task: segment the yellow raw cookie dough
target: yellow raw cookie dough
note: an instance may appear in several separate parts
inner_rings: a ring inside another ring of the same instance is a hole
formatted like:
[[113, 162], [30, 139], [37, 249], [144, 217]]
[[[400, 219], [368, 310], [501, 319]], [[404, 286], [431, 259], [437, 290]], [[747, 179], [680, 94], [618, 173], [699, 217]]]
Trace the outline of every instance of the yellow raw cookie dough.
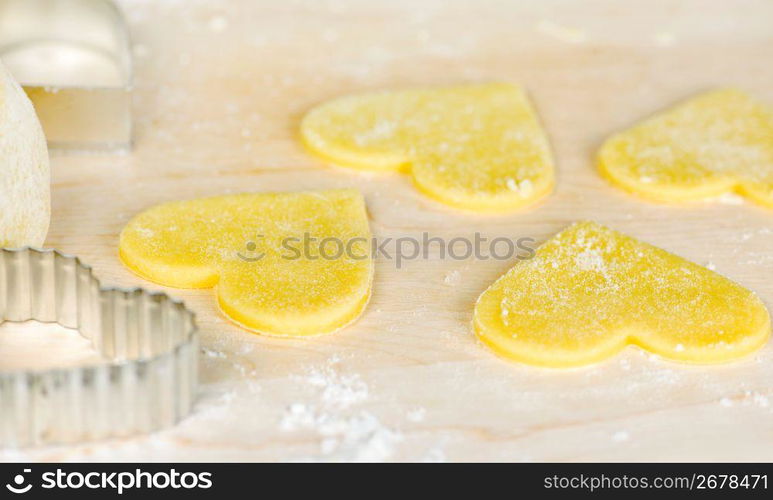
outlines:
[[773, 110], [738, 90], [726, 89], [702, 94], [672, 109], [656, 115], [631, 129], [615, 135], [606, 141], [599, 153], [598, 162], [601, 173], [613, 183], [626, 190], [655, 201], [676, 202], [708, 198], [735, 191], [748, 197], [760, 204], [773, 208]]
[[593, 363], [613, 355], [630, 343], [669, 359], [694, 363], [709, 363], [729, 361], [755, 351], [765, 343], [770, 333], [770, 318], [765, 306], [755, 294], [722, 276], [670, 253], [594, 223], [585, 222], [573, 225], [543, 244], [532, 259], [519, 263], [487, 289], [479, 298], [474, 311], [474, 328], [479, 338], [502, 356], [525, 363], [553, 367], [569, 367]]
[[[370, 252], [370, 232], [363, 198], [357, 190], [332, 190], [292, 193], [262, 193], [229, 195], [163, 204], [140, 213], [127, 224], [120, 236], [120, 256], [127, 267], [144, 278], [166, 286], [182, 288], [207, 288], [216, 286], [218, 305], [228, 317], [245, 328], [264, 334], [282, 336], [308, 336], [331, 332], [355, 320], [364, 309], [370, 295], [373, 272], [373, 264]], [[339, 254], [337, 242], [349, 247]], [[335, 239], [323, 244], [325, 237]]]
[[357, 169], [386, 172], [399, 171], [410, 172], [417, 187], [426, 194], [450, 206], [477, 211], [502, 211], [516, 209], [532, 204], [550, 193], [554, 185], [554, 169], [548, 142], [529, 100], [520, 88], [509, 83], [486, 84], [373, 93], [344, 97], [323, 104], [307, 113], [301, 124], [302, 139], [311, 151], [336, 164]]

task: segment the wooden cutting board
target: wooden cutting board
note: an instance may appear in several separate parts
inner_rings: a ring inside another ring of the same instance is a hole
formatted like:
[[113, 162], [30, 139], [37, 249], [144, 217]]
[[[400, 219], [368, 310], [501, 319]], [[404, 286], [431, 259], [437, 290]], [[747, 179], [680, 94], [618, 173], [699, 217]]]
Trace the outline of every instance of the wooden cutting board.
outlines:
[[[606, 136], [689, 95], [717, 86], [737, 86], [773, 104], [773, 3], [766, 0], [579, 1], [301, 0], [164, 1], [122, 0], [135, 42], [135, 148], [127, 155], [53, 155], [53, 221], [47, 244], [86, 259], [106, 283], [160, 288], [131, 275], [117, 260], [117, 233], [132, 215], [160, 202], [233, 192], [357, 187], [366, 195], [373, 231], [378, 237], [439, 236], [534, 237], [539, 243], [573, 221], [589, 218], [708, 266], [759, 293], [770, 308], [773, 304], [773, 212], [727, 197], [715, 202], [669, 207], [639, 201], [609, 186], [594, 170], [593, 154]], [[435, 255], [396, 268], [395, 261], [379, 260], [372, 302], [359, 322], [335, 335], [309, 340], [282, 340], [256, 336], [234, 326], [216, 311], [211, 290], [168, 290], [196, 309], [202, 330], [201, 397], [194, 413], [177, 427], [148, 437], [78, 446], [1, 453], [6, 460], [509, 460], [773, 460], [773, 344], [744, 361], [712, 368], [670, 364], [632, 348], [603, 364], [579, 370], [544, 370], [503, 362], [476, 341], [469, 327], [475, 297], [514, 262], [440, 259]], [[501, 216], [472, 216], [453, 211], [418, 194], [405, 175], [366, 175], [328, 166], [305, 153], [296, 137], [299, 118], [310, 107], [329, 98], [363, 90], [493, 80], [517, 81], [529, 90], [549, 134], [556, 157], [559, 179], [555, 193], [534, 210]]]

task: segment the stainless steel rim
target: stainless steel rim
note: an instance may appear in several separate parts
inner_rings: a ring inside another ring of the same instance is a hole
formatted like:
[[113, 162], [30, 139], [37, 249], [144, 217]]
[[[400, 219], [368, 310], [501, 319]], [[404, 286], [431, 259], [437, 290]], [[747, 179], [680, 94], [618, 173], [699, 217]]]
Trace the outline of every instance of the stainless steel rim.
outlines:
[[0, 447], [15, 447], [74, 442], [125, 436], [150, 432], [172, 425], [189, 413], [196, 393], [197, 379], [198, 335], [194, 314], [183, 303], [164, 294], [137, 288], [102, 287], [90, 267], [74, 256], [48, 249], [0, 249], [0, 321], [28, 321], [55, 322], [65, 327], [76, 329], [109, 361], [103, 364], [33, 371], [0, 371]]

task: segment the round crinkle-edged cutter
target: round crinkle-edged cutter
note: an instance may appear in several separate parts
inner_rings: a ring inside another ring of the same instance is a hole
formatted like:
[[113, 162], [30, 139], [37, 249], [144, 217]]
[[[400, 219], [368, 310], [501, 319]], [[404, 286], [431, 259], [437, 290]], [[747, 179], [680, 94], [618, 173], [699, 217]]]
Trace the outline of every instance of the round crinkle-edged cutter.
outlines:
[[77, 258], [56, 251], [25, 248], [0, 250], [0, 321], [26, 321], [55, 322], [65, 327], [77, 329], [107, 361], [101, 364], [34, 371], [0, 371], [0, 447], [19, 447], [59, 443], [70, 443], [151, 432], [172, 425], [188, 414], [195, 398], [197, 381], [198, 334], [194, 315], [183, 303], [164, 294], [144, 290], [102, 287], [90, 268]]

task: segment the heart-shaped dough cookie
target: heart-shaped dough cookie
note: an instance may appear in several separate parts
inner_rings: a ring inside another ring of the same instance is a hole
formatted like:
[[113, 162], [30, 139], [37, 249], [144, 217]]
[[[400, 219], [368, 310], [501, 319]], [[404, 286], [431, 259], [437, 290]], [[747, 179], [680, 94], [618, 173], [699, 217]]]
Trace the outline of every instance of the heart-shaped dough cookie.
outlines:
[[301, 134], [304, 142], [311, 151], [336, 164], [361, 170], [410, 172], [417, 187], [426, 194], [444, 203], [460, 208], [478, 211], [503, 211], [524, 207], [549, 194], [554, 184], [554, 169], [547, 139], [528, 99], [520, 88], [510, 84], [489, 84], [375, 93], [345, 97], [328, 102], [310, 111], [302, 121]]
[[168, 286], [182, 288], [207, 288], [215, 286], [219, 306], [229, 318], [248, 329], [265, 334], [281, 336], [307, 336], [331, 332], [355, 320], [364, 309], [369, 298], [373, 273], [370, 234], [364, 200], [356, 190], [332, 190], [312, 192], [241, 194], [167, 203], [152, 208], [134, 217], [120, 235], [120, 256], [127, 267], [144, 278]]
[[764, 305], [755, 294], [720, 275], [667, 252], [596, 224], [586, 222], [573, 225], [543, 244], [532, 259], [519, 263], [484, 292], [478, 300], [474, 314], [474, 328], [479, 338], [498, 353], [508, 358], [530, 364], [557, 367], [577, 366], [595, 362], [615, 354], [628, 344], [634, 344], [666, 358], [693, 363], [708, 363], [728, 361], [752, 352], [764, 344], [770, 333], [770, 317]]
[[615, 135], [608, 139], [599, 152], [598, 163], [601, 173], [613, 183], [626, 190], [655, 201], [674, 202], [708, 198], [736, 191], [765, 206], [773, 207], [773, 111], [740, 91], [731, 89], [707, 92], [671, 109], [656, 115], [631, 129]]

